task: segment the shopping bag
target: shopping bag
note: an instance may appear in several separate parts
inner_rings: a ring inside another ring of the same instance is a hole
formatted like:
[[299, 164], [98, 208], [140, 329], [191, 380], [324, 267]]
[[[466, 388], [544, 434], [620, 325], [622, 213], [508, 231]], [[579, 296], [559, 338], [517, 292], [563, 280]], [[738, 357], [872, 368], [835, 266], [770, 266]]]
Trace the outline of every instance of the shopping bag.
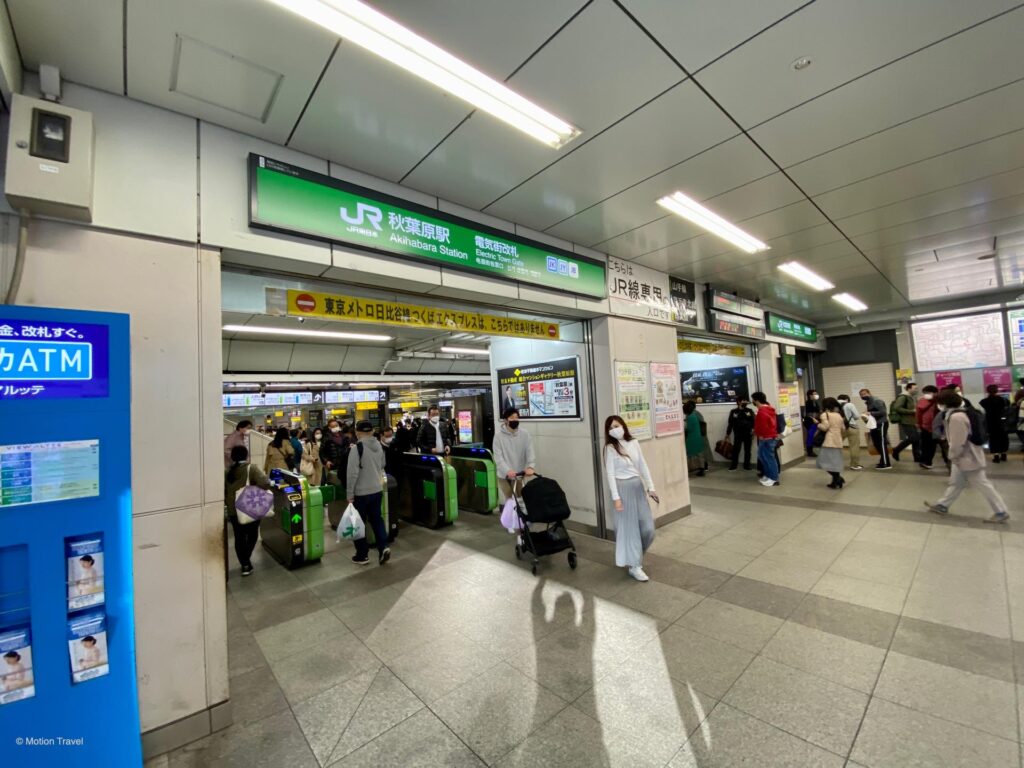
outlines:
[[349, 503], [342, 516], [337, 531], [338, 539], [356, 540], [365, 538], [366, 533], [364, 524], [358, 512], [352, 503]]
[[240, 524], [249, 524], [257, 522], [272, 513], [274, 501], [272, 491], [250, 484], [247, 477], [247, 484], [236, 491], [235, 498], [236, 515]]
[[733, 452], [733, 445], [727, 437], [719, 441], [715, 445], [715, 452], [722, 456], [727, 460], [731, 460]]
[[516, 533], [520, 530], [521, 524], [516, 509], [516, 504], [514, 499], [510, 498], [505, 501], [500, 517], [500, 522], [503, 527], [511, 533]]

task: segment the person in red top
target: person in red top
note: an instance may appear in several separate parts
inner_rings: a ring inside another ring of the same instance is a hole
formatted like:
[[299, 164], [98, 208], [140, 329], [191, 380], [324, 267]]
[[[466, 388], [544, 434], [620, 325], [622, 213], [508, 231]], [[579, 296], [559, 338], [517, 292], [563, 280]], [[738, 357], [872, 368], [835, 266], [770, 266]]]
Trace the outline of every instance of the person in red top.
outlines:
[[763, 475], [759, 482], [766, 487], [779, 485], [779, 464], [776, 453], [778, 442], [778, 424], [776, 411], [768, 403], [764, 392], [756, 392], [751, 395], [751, 402], [757, 410], [754, 422], [754, 433], [758, 439], [758, 461]]
[[933, 385], [928, 385], [922, 388], [922, 395], [916, 405], [916, 422], [920, 435], [921, 445], [920, 443], [919, 466], [923, 469], [932, 470], [932, 464], [937, 447], [937, 443], [932, 431], [933, 421], [937, 412], [937, 405], [935, 401], [938, 391], [937, 387]]

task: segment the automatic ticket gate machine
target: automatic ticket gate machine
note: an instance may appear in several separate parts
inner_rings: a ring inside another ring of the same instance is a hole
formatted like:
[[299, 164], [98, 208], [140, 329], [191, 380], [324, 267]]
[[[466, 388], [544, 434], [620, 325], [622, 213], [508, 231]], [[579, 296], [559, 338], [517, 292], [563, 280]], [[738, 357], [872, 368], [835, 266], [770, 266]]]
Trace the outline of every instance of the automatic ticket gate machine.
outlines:
[[[332, 530], [337, 531], [342, 516], [348, 504], [345, 489], [343, 485], [326, 484], [319, 487], [329, 524]], [[382, 485], [382, 517], [386, 528], [389, 532], [389, 541], [394, 541], [398, 534], [397, 517], [393, 516], [392, 510], [398, 511], [398, 482], [392, 475], [387, 475]], [[375, 544], [375, 535], [371, 527], [367, 525], [367, 537], [371, 545]]]
[[323, 531], [324, 517], [323, 502], [320, 487], [311, 487], [304, 475], [277, 469], [270, 472], [270, 479], [274, 487], [274, 515], [263, 519], [260, 523], [260, 535], [266, 550], [280, 563], [290, 570], [310, 563], [319, 561], [324, 551]]
[[451, 524], [457, 519], [459, 510], [458, 483], [455, 468], [442, 457], [433, 454], [405, 453], [402, 458], [403, 472], [399, 489], [399, 512], [402, 519], [431, 528], [440, 528]]
[[481, 446], [472, 445], [451, 447], [450, 463], [455, 470], [457, 481], [457, 497], [460, 511], [469, 511], [481, 514], [491, 514], [497, 506], [497, 481], [495, 464], [491, 452]]

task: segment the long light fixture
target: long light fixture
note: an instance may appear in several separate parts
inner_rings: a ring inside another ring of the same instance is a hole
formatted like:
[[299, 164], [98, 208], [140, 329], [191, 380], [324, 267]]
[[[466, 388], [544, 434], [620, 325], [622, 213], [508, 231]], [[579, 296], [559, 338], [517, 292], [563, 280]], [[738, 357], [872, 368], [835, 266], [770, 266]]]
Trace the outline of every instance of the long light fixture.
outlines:
[[844, 292], [833, 295], [832, 299], [852, 310], [858, 312], [867, 310], [868, 306], [852, 295]]
[[529, 101], [502, 84], [437, 46], [359, 0], [269, 0], [274, 3], [320, 26], [423, 79], [554, 148], [560, 147], [580, 134], [578, 129]]
[[292, 328], [281, 328], [254, 326], [232, 325], [225, 325], [221, 329], [228, 332], [273, 335], [284, 335], [317, 338], [324, 338], [367, 341], [391, 341], [393, 337], [385, 335], [327, 331], [320, 331]]
[[490, 354], [489, 350], [485, 349], [451, 346], [442, 346], [440, 350], [442, 353], [469, 355], [488, 355]]
[[676, 192], [657, 201], [659, 205], [703, 228], [750, 254], [768, 250], [769, 246], [740, 229], [686, 195], [680, 191]]
[[370, 383], [351, 383], [347, 385], [351, 388], [376, 388], [384, 386], [392, 387], [403, 386], [413, 386], [414, 382], [403, 382], [381, 381], [380, 382]]
[[835, 285], [796, 261], [791, 261], [779, 265], [778, 269], [815, 290], [820, 291], [834, 289]]

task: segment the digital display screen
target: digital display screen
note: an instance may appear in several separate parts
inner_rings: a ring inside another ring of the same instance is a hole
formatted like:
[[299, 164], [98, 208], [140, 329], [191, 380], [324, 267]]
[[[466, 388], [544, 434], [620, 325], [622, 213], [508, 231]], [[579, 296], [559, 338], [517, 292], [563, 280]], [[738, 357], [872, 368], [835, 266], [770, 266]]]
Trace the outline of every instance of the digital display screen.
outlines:
[[680, 377], [684, 401], [692, 399], [699, 403], [734, 403], [737, 397], [749, 398], [748, 371], [747, 366], [740, 367], [681, 372]]
[[99, 496], [99, 440], [81, 440], [76, 441], [25, 444], [0, 446], [0, 508], [55, 501]]
[[108, 326], [102, 325], [5, 319], [0, 315], [0, 399], [19, 400], [70, 398], [100, 398], [109, 396], [109, 357]]

